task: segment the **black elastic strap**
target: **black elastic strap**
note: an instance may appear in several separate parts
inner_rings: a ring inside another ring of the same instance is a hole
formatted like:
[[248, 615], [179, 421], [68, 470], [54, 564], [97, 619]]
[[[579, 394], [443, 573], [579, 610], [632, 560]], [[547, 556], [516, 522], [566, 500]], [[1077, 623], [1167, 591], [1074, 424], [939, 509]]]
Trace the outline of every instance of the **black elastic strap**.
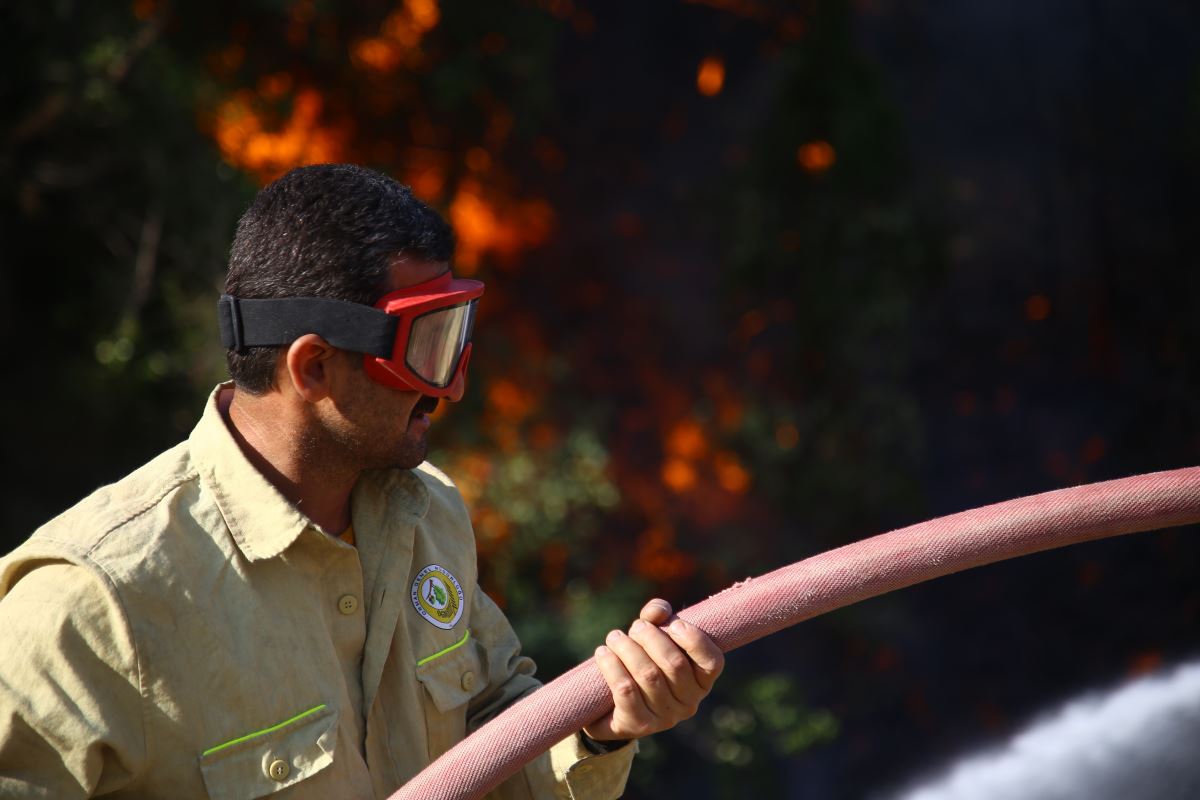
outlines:
[[352, 302], [314, 298], [243, 299], [223, 294], [218, 301], [218, 319], [222, 343], [228, 349], [242, 352], [246, 347], [286, 345], [308, 332], [318, 334], [330, 344], [341, 349], [373, 355], [382, 358], [392, 358], [399, 319], [378, 309]]

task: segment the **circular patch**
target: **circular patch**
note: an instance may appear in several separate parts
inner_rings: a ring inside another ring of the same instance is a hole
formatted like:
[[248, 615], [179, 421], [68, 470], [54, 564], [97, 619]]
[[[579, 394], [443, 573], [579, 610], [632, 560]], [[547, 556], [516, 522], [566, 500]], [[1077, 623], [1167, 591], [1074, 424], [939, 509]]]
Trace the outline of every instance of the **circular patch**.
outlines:
[[421, 616], [436, 627], [449, 630], [458, 622], [462, 614], [463, 590], [457, 579], [445, 568], [436, 564], [430, 564], [419, 572], [411, 588], [411, 597], [414, 607]]

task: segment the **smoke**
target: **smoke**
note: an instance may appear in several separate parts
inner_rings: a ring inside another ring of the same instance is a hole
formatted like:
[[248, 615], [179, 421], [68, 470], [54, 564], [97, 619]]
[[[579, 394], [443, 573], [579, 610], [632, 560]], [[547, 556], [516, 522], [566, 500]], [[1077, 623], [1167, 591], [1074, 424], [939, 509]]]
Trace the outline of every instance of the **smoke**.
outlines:
[[1179, 800], [1200, 798], [1200, 662], [1194, 662], [1073, 700], [1029, 725], [1000, 746], [959, 759], [941, 772], [888, 797], [892, 800], [1155, 800]]

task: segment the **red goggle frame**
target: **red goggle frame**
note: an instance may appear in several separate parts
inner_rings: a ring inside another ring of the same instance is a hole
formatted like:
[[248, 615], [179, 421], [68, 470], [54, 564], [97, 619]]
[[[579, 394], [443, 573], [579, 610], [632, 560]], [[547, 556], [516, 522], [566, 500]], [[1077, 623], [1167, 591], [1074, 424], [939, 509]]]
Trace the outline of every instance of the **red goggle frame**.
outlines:
[[384, 295], [374, 306], [397, 320], [393, 347], [390, 359], [369, 353], [364, 356], [364, 366], [368, 376], [380, 384], [394, 388], [415, 390], [429, 396], [442, 397], [453, 394], [460, 377], [464, 378], [471, 352], [471, 339], [477, 301], [484, 291], [483, 282], [466, 279], [455, 279], [448, 270], [437, 278]]

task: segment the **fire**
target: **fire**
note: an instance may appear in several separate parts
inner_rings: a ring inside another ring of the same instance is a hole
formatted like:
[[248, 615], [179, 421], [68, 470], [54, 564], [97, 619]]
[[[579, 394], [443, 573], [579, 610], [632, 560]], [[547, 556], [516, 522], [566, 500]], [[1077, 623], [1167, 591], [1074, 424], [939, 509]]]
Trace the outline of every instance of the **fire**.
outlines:
[[239, 91], [219, 105], [214, 122], [214, 136], [224, 158], [228, 163], [253, 173], [265, 182], [296, 166], [342, 160], [347, 136], [345, 129], [329, 126], [322, 122], [323, 99], [315, 89], [305, 88], [297, 91], [292, 101], [290, 116], [275, 129], [269, 129], [264, 123], [263, 104], [259, 96], [248, 90]]
[[488, 388], [487, 397], [489, 407], [501, 418], [511, 422], [518, 423], [523, 420], [535, 409], [536, 399], [533, 393], [525, 390], [514, 381], [503, 378], [492, 380]]
[[469, 451], [457, 459], [453, 466], [453, 470], [459, 490], [468, 506], [473, 507], [482, 497], [485, 486], [491, 477], [493, 468], [491, 460], [482, 453]]
[[525, 249], [539, 245], [549, 236], [553, 221], [553, 210], [544, 200], [511, 201], [505, 204], [506, 212], [500, 212], [487, 196], [481, 184], [473, 179], [465, 179], [458, 185], [456, 194], [449, 207], [449, 214], [458, 238], [456, 265], [464, 275], [472, 275], [477, 269], [484, 254], [492, 253], [509, 262]]
[[668, 435], [666, 443], [667, 452], [678, 457], [691, 460], [697, 460], [705, 455], [708, 445], [703, 430], [694, 420], [683, 420], [676, 425]]
[[723, 59], [717, 56], [709, 56], [702, 60], [697, 70], [696, 84], [698, 91], [705, 96], [714, 96], [722, 90], [725, 77], [725, 70]]
[[671, 526], [660, 524], [652, 527], [642, 533], [638, 540], [634, 566], [638, 573], [652, 580], [660, 582], [686, 577], [695, 571], [695, 558], [679, 550], [674, 544], [675, 533]]
[[661, 482], [675, 494], [699, 493], [712, 485], [713, 478], [722, 489], [733, 494], [744, 494], [750, 486], [750, 475], [736, 455], [728, 450], [716, 451], [709, 460], [710, 439], [703, 426], [696, 419], [684, 419], [675, 424], [666, 434], [663, 442], [665, 458], [660, 474]]
[[443, 172], [435, 168], [428, 168], [417, 172], [408, 177], [407, 181], [417, 196], [427, 201], [432, 201], [440, 196], [445, 186], [445, 176]]
[[734, 494], [742, 494], [748, 489], [750, 482], [750, 474], [742, 465], [739, 459], [731, 452], [721, 452], [716, 454], [714, 461], [714, 466], [718, 482], [723, 489]]
[[428, 202], [439, 203], [446, 188], [447, 172], [449, 164], [445, 154], [433, 148], [414, 146], [406, 149], [402, 159], [405, 164], [402, 176], [403, 181], [411, 186], [413, 191], [422, 199]]
[[826, 171], [833, 166], [836, 160], [836, 152], [830, 143], [822, 140], [814, 140], [801, 145], [797, 152], [797, 160], [800, 166], [806, 171], [813, 174], [821, 173]]
[[382, 73], [389, 73], [393, 71], [402, 63], [402, 51], [395, 43], [384, 37], [368, 37], [359, 40], [352, 45], [351, 54], [352, 61], [361, 68], [367, 69]]
[[440, 12], [437, 0], [404, 0], [403, 4], [384, 19], [378, 36], [361, 38], [351, 47], [351, 57], [355, 64], [362, 69], [385, 74], [393, 72], [402, 65], [413, 65], [419, 62], [421, 57], [419, 47], [426, 34], [438, 25]]
[[691, 463], [681, 458], [670, 458], [663, 466], [661, 476], [663, 483], [673, 491], [681, 494], [693, 488], [697, 480], [697, 474]]

